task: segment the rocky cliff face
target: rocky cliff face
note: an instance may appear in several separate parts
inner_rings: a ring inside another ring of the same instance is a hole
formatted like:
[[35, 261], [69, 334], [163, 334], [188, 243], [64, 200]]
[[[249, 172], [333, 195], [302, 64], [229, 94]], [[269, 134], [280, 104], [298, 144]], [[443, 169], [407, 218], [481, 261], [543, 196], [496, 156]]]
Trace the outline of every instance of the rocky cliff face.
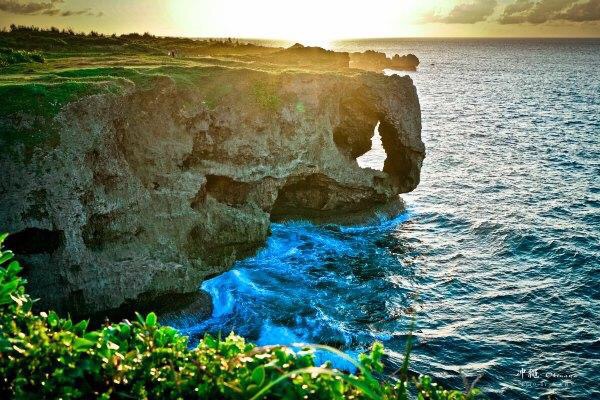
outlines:
[[390, 58], [384, 53], [371, 50], [368, 50], [364, 52], [354, 52], [349, 54], [349, 67], [362, 69], [380, 72], [386, 69], [416, 71], [416, 70], [421, 61], [413, 54], [402, 55], [396, 54]]
[[[154, 302], [176, 294], [196, 293], [201, 281], [230, 267], [234, 261], [260, 248], [269, 233], [269, 222], [274, 217], [335, 215], [363, 210], [389, 201], [417, 186], [424, 153], [418, 96], [410, 78], [367, 73], [344, 75], [333, 73], [286, 72], [274, 73], [206, 66], [205, 76], [194, 85], [182, 87], [167, 77], [157, 77], [145, 87], [132, 86], [120, 94], [91, 95], [67, 104], [53, 120], [58, 127], [59, 143], [56, 147], [40, 147], [30, 151], [4, 152], [0, 157], [3, 178], [0, 184], [0, 230], [13, 232], [8, 245], [16, 250], [26, 266], [31, 293], [41, 299], [41, 305], [80, 315], [134, 304]], [[354, 159], [370, 149], [370, 140], [378, 120], [387, 158], [383, 172], [360, 168]], [[28, 118], [12, 119], [10, 124], [25, 124]]]

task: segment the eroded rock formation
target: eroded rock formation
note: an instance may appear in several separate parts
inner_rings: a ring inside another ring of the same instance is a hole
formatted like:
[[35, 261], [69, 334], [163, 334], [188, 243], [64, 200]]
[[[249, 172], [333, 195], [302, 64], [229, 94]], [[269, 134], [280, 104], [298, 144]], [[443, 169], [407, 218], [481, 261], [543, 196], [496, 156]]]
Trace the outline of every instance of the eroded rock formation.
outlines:
[[309, 66], [313, 68], [316, 66], [330, 68], [348, 68], [350, 63], [349, 53], [345, 52], [338, 52], [324, 49], [320, 47], [308, 46], [303, 46], [300, 42], [289, 47], [273, 53], [264, 58], [272, 63], [299, 66]]
[[381, 72], [385, 69], [389, 69], [409, 71], [416, 71], [420, 61], [414, 54], [409, 54], [401, 56], [398, 53], [391, 57], [387, 57], [386, 53], [369, 50], [362, 52], [339, 52], [316, 47], [303, 46], [302, 44], [297, 43], [292, 46], [269, 54], [263, 54], [260, 58], [264, 61], [276, 64], [282, 64], [290, 66], [306, 67], [335, 68], [353, 68]]
[[[32, 295], [41, 298], [41, 305], [82, 315], [141, 302], [149, 303], [169, 295], [195, 293], [201, 281], [229, 268], [234, 261], [260, 248], [268, 234], [271, 217], [325, 215], [359, 211], [395, 199], [399, 194], [416, 188], [425, 149], [421, 140], [420, 106], [410, 77], [388, 76], [366, 72], [353, 75], [296, 72], [276, 73], [221, 67], [206, 67], [205, 76], [193, 86], [183, 87], [167, 77], [157, 77], [146, 87], [130, 87], [125, 93], [88, 96], [67, 105], [55, 118], [60, 139], [57, 147], [39, 147], [30, 152], [20, 151], [0, 154], [3, 176], [0, 186], [0, 229], [14, 233], [9, 243], [24, 261]], [[355, 159], [370, 149], [370, 140], [378, 120], [387, 158], [383, 172], [360, 168]]]
[[371, 50], [368, 50], [364, 52], [354, 52], [349, 55], [350, 60], [349, 65], [352, 68], [356, 68], [375, 71], [379, 72], [385, 69], [415, 71], [420, 63], [420, 60], [413, 54], [409, 54], [401, 56], [397, 54], [390, 58], [384, 53]]

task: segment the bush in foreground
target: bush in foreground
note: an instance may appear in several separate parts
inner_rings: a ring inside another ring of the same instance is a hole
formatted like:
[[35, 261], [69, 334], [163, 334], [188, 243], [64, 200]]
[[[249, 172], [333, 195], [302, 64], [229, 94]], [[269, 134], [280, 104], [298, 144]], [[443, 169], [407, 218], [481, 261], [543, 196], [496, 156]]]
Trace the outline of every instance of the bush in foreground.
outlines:
[[[187, 338], [172, 328], [158, 325], [155, 313], [150, 313], [144, 318], [138, 315], [138, 321], [109, 324], [98, 330], [87, 330], [87, 320], [77, 323], [61, 318], [54, 312], [32, 313], [32, 300], [25, 291], [25, 282], [19, 275], [21, 268], [17, 261], [12, 261], [13, 252], [1, 250], [6, 234], [0, 238], [0, 398], [63, 398], [185, 399], [192, 398], [252, 399], [406, 399], [415, 397], [419, 399], [471, 399], [478, 395], [477, 389], [465, 393], [441, 389], [426, 376], [411, 380], [407, 378], [408, 354], [399, 380], [386, 383], [376, 378], [383, 370], [381, 344], [374, 344], [371, 353], [360, 356], [356, 374], [347, 374], [332, 368], [330, 364], [315, 367], [314, 346], [296, 352], [284, 346], [258, 347], [233, 334], [222, 340], [206, 335], [196, 348], [189, 350]], [[334, 349], [328, 349], [338, 356], [348, 357]]]

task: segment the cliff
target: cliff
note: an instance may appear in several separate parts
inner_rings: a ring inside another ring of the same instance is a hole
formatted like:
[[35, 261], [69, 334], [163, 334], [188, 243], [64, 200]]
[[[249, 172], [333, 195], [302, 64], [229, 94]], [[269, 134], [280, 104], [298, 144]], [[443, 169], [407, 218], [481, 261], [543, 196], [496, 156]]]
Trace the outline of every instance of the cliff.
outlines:
[[380, 72], [386, 69], [416, 71], [420, 61], [414, 54], [409, 54], [401, 56], [397, 54], [390, 58], [385, 53], [368, 50], [364, 52], [354, 52], [349, 54], [349, 67]]
[[[23, 262], [32, 295], [41, 299], [39, 305], [82, 315], [118, 308], [181, 300], [202, 305], [207, 301], [197, 294], [200, 282], [229, 268], [235, 260], [250, 254], [263, 245], [272, 218], [334, 216], [368, 209], [393, 200], [417, 186], [424, 153], [417, 93], [410, 78], [347, 70], [274, 69], [264, 66], [210, 60], [180, 61], [133, 64], [131, 59], [101, 59], [76, 62], [52, 61], [26, 79], [4, 74], [0, 91], [0, 165], [4, 176], [0, 183], [0, 230], [13, 233], [6, 246], [16, 251]], [[360, 168], [355, 159], [370, 149], [370, 140], [378, 120], [387, 158], [383, 172]]]

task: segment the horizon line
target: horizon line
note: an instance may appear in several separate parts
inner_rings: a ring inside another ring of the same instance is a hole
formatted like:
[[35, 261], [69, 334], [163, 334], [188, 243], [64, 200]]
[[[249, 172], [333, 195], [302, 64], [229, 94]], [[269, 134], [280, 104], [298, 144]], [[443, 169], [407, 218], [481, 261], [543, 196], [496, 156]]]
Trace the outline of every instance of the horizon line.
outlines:
[[[306, 39], [295, 38], [257, 37], [233, 36], [229, 35], [221, 36], [217, 35], [211, 36], [171, 35], [154, 34], [149, 31], [141, 32], [136, 31], [117, 33], [102, 32], [96, 31], [105, 35], [110, 36], [114, 34], [119, 35], [138, 34], [142, 35], [147, 33], [157, 37], [168, 38], [211, 39], [225, 39], [229, 38], [233, 39], [252, 40], [281, 41], [298, 42], [302, 40], [307, 41], [311, 41], [320, 40], [326, 42], [353, 41], [354, 40], [377, 40], [420, 39], [600, 39], [600, 34], [594, 36], [590, 35], [584, 36], [521, 36], [464, 36], [458, 35], [436, 36], [372, 36], [356, 37], [334, 38], [325, 38], [321, 39], [317, 38]], [[37, 28], [44, 30], [48, 30], [53, 27], [63, 30], [73, 29], [68, 26], [63, 26], [59, 28], [55, 26], [44, 27], [35, 25], [21, 25], [13, 23], [7, 24], [0, 27], [0, 29], [8, 29], [13, 24], [19, 26]], [[87, 31], [80, 31], [77, 33], [87, 33], [95, 31], [93, 28]]]
[[[600, 39], [600, 36], [390, 36], [388, 37], [355, 37], [347, 38], [323, 39], [321, 40], [331, 42], [363, 40], [395, 40], [418, 39], [494, 39]], [[155, 35], [162, 37], [190, 38], [193, 39], [225, 39], [229, 38], [233, 39], [250, 40], [290, 41], [291, 42], [300, 40], [301, 39], [281, 38], [254, 37], [232, 36], [168, 36]], [[316, 39], [308, 39], [313, 41]]]

